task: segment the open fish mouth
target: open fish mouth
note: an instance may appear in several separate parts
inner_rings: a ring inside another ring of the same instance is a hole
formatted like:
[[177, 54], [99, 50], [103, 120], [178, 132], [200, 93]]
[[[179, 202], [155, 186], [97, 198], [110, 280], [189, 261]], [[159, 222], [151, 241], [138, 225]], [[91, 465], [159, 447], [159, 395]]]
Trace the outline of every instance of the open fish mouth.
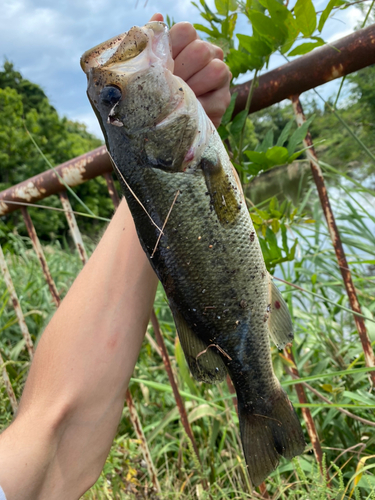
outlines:
[[81, 59], [81, 66], [88, 79], [88, 96], [106, 137], [116, 128], [131, 141], [137, 136], [144, 142], [149, 164], [153, 166], [163, 166], [168, 171], [193, 172], [198, 163], [208, 138], [213, 133], [213, 126], [206, 116], [195, 95], [185, 82], [173, 74], [174, 64], [172, 57], [168, 26], [161, 22], [151, 22], [142, 27], [132, 27], [129, 31], [115, 37], [85, 52]]
[[144, 70], [153, 64], [160, 63], [167, 69], [173, 72], [174, 64], [171, 54], [171, 49], [168, 28], [164, 23], [155, 21], [147, 24], [142, 27], [133, 27], [128, 31], [94, 47], [83, 54], [80, 61], [83, 71], [88, 75], [91, 69], [106, 69], [113, 74], [132, 74]]

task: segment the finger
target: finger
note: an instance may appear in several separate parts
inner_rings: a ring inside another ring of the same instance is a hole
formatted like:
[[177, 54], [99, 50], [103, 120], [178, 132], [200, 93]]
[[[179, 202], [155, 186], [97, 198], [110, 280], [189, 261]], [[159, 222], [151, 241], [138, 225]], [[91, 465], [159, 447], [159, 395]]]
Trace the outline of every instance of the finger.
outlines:
[[231, 78], [231, 74], [227, 65], [222, 61], [218, 59], [213, 59], [197, 73], [187, 80], [186, 82], [198, 97], [199, 97], [209, 92], [225, 87], [226, 87], [229, 92], [229, 85]]
[[175, 68], [174, 73], [186, 81], [195, 74], [200, 72], [205, 67], [214, 59], [223, 59], [223, 51], [218, 47], [202, 40], [196, 39], [183, 49], [179, 55], [175, 59]]
[[164, 22], [164, 20], [163, 15], [159, 13], [155, 13], [151, 18], [149, 22], [157, 21]]
[[230, 103], [230, 93], [228, 87], [224, 87], [220, 89], [209, 93], [202, 96], [198, 98], [204, 109], [206, 113], [216, 127], [220, 125], [222, 117]]
[[172, 56], [174, 60], [177, 57], [185, 47], [198, 38], [197, 33], [195, 29], [190, 23], [186, 22], [179, 22], [172, 27], [170, 31], [170, 37], [172, 48]]

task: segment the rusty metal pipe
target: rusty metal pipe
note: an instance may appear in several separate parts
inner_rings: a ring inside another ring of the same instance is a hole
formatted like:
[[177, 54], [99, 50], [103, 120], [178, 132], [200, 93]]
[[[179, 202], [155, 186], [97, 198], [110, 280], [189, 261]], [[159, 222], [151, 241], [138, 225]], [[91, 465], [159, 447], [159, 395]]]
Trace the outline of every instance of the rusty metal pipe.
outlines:
[[[263, 109], [290, 97], [299, 94], [335, 79], [362, 69], [375, 63], [375, 24], [357, 31], [350, 35], [315, 50], [269, 72], [262, 75], [259, 79], [259, 83], [254, 92], [250, 108], [250, 113]], [[238, 92], [234, 114], [236, 114], [245, 108], [246, 101], [252, 82], [251, 80], [241, 85], [232, 87], [232, 93]]]
[[[339, 77], [346, 75], [375, 63], [375, 25], [371, 25], [331, 44], [315, 50], [261, 76], [255, 89], [250, 109], [251, 113], [279, 102], [293, 95], [301, 93]], [[66, 189], [52, 168], [0, 193], [0, 216], [10, 213], [21, 207], [15, 205], [7, 205], [4, 200], [28, 202], [33, 203]], [[55, 168], [70, 187], [76, 186], [99, 175], [112, 172], [112, 166], [105, 145], [62, 164]], [[233, 87], [232, 92], [238, 92], [234, 115], [244, 109], [251, 81]]]
[[112, 166], [105, 145], [94, 150], [71, 160], [60, 165], [54, 169], [47, 170], [12, 187], [0, 193], [0, 216], [10, 213], [20, 208], [18, 205], [7, 205], [3, 200], [7, 199], [13, 202], [17, 201], [34, 203], [51, 195], [56, 194], [66, 189], [64, 184], [59, 178], [55, 171], [56, 170], [68, 186], [72, 187], [76, 186], [96, 177], [112, 170]]
[[[362, 314], [355, 288], [338, 229], [332, 209], [324, 179], [313, 144], [312, 138], [309, 130], [303, 142], [306, 151], [306, 155], [311, 167], [312, 173], [318, 192], [321, 204], [327, 223], [328, 228], [338, 263], [343, 279], [350, 305], [354, 313]], [[375, 367], [375, 358], [371, 343], [367, 333], [364, 318], [355, 314], [353, 316], [362, 345], [366, 366], [371, 367]], [[306, 120], [298, 94], [291, 97], [296, 119], [298, 126], [301, 126]], [[369, 373], [373, 386], [375, 386], [375, 370]]]

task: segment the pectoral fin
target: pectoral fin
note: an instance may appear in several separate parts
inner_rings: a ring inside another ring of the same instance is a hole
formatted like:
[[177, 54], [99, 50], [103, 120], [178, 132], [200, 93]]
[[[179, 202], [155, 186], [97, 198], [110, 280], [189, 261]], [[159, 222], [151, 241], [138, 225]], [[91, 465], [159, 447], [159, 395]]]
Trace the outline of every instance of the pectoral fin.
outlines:
[[226, 368], [220, 356], [214, 347], [208, 347], [190, 328], [183, 317], [178, 311], [171, 307], [178, 333], [179, 339], [192, 375], [196, 380], [209, 383], [214, 383], [222, 381], [226, 375]]
[[229, 224], [234, 222], [241, 208], [241, 202], [238, 201], [236, 192], [239, 188], [238, 187], [237, 182], [233, 182], [225, 172], [223, 167], [218, 157], [210, 156], [212, 157], [203, 157], [200, 164], [205, 177], [207, 189], [211, 200], [211, 207], [214, 209], [221, 224]]
[[288, 343], [291, 343], [294, 337], [293, 332], [293, 326], [288, 307], [277, 287], [270, 277], [269, 290], [269, 299], [270, 309], [268, 321], [269, 332], [273, 341], [279, 349], [283, 349]]

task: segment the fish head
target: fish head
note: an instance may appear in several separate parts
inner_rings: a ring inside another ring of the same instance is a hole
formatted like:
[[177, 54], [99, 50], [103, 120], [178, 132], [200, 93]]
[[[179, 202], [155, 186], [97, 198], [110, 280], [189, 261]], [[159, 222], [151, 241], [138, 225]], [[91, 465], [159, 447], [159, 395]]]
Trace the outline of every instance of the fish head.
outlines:
[[127, 140], [128, 147], [141, 149], [147, 157], [142, 163], [168, 170], [183, 171], [195, 155], [191, 153], [191, 147], [198, 132], [200, 111], [197, 99], [187, 84], [173, 74], [174, 63], [172, 58], [168, 27], [162, 22], [151, 22], [142, 27], [133, 27], [128, 31], [101, 44], [86, 52], [81, 59], [81, 66], [87, 76], [88, 82], [87, 94], [101, 126], [109, 149], [121, 140]]

